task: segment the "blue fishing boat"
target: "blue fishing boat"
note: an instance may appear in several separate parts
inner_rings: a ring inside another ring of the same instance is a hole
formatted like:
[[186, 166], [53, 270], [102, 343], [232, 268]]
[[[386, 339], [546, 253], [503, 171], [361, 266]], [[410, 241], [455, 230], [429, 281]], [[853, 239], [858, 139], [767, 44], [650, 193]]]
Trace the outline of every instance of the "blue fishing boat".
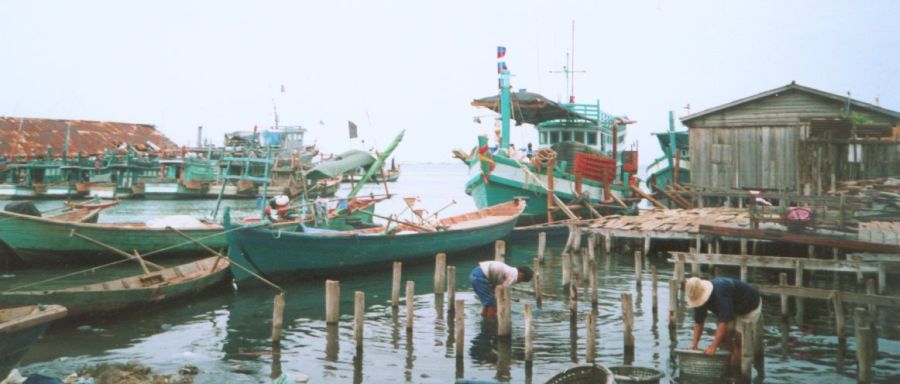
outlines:
[[656, 159], [647, 168], [648, 177], [647, 184], [654, 192], [669, 190], [677, 190], [677, 185], [689, 183], [690, 178], [689, 136], [687, 131], [675, 131], [673, 114], [670, 110], [669, 117], [669, 130], [665, 132], [653, 133], [659, 141], [660, 146], [664, 153], [662, 157]]
[[0, 309], [0, 377], [5, 378], [27, 352], [37, 339], [42, 335], [49, 324], [53, 321], [66, 316], [67, 312], [65, 307], [57, 305], [33, 305], [6, 309]]
[[246, 269], [270, 280], [296, 279], [313, 275], [327, 275], [332, 276], [369, 265], [394, 261], [407, 261], [431, 257], [441, 252], [450, 254], [490, 244], [508, 235], [527, 205], [521, 199], [508, 202], [469, 213], [446, 218], [430, 223], [415, 224], [400, 222], [391, 230], [387, 228], [372, 228], [359, 230], [335, 231], [300, 227], [295, 230], [248, 226], [241, 229], [231, 222], [229, 209], [226, 207], [224, 223], [229, 244], [229, 259], [244, 268], [232, 266], [232, 274], [237, 282], [251, 281]]

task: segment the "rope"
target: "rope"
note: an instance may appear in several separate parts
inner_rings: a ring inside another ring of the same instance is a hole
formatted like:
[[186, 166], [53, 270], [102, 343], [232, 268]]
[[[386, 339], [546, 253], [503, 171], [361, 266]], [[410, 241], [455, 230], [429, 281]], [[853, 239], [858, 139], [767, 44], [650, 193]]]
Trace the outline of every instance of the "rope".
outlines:
[[536, 151], [531, 160], [532, 165], [534, 166], [537, 171], [540, 171], [544, 167], [548, 165], [550, 161], [557, 159], [557, 153], [552, 148], [544, 147], [546, 148], [541, 148]]

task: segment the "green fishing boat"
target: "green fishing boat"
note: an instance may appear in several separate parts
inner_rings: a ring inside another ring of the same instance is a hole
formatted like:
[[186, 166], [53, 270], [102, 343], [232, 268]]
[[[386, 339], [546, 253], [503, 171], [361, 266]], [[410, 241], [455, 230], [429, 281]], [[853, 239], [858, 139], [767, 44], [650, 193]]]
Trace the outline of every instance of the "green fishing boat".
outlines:
[[[660, 146], [664, 153], [662, 157], [656, 159], [647, 167], [648, 179], [646, 183], [654, 192], [677, 188], [676, 184], [685, 184], [690, 182], [689, 135], [687, 131], [675, 131], [673, 114], [670, 110], [669, 117], [669, 130], [665, 132], [653, 133], [659, 141]], [[666, 196], [658, 196], [663, 201]], [[677, 183], [674, 182], [677, 175]]]
[[68, 310], [69, 317], [98, 316], [129, 309], [146, 309], [152, 306], [170, 302], [201, 293], [213, 287], [225, 283], [229, 276], [229, 259], [215, 256], [193, 262], [129, 277], [92, 284], [61, 289], [35, 290], [14, 290], [0, 292], [0, 308], [34, 304], [55, 304], [65, 306]]
[[87, 189], [90, 197], [109, 199], [121, 199], [141, 197], [144, 191], [144, 180], [159, 175], [159, 166], [157, 162], [148, 158], [148, 156], [130, 150], [125, 153], [117, 154], [105, 150], [102, 158], [96, 162], [97, 171], [78, 189]]
[[219, 169], [218, 161], [209, 159], [183, 156], [179, 158], [165, 159], [159, 159], [159, 177], [144, 179], [143, 184], [143, 198], [148, 199], [177, 199], [208, 198], [212, 185], [216, 183], [219, 177], [218, 173]]
[[0, 309], [0, 377], [6, 378], [9, 373], [18, 363], [31, 347], [44, 332], [50, 323], [66, 316], [66, 308], [56, 305], [45, 306], [31, 305], [16, 308]]

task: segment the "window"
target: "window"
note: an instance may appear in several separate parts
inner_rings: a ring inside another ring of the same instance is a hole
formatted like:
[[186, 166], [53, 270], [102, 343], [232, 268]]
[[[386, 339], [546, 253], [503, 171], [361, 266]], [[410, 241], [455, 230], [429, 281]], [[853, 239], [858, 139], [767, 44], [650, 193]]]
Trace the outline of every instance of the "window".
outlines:
[[556, 131], [552, 131], [551, 133], [550, 131], [550, 144], [555, 144], [559, 142], [560, 140], [560, 132]]
[[588, 133], [587, 134], [587, 144], [593, 146], [597, 145], [597, 133], [595, 132], [590, 132]]
[[547, 144], [548, 138], [548, 134], [546, 131], [542, 131], [541, 133], [540, 131], [539, 144]]
[[568, 131], [564, 132], [562, 132], [562, 141], [571, 141], [572, 139], [572, 132]]
[[575, 141], [579, 142], [580, 143], [585, 143], [585, 132], [581, 131], [577, 131], [576, 133], [575, 131]]

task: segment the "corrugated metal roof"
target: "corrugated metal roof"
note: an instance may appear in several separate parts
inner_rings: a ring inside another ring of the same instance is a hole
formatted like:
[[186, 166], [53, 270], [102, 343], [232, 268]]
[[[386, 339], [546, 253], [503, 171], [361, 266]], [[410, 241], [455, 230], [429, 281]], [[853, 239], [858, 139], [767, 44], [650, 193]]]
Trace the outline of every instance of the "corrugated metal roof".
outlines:
[[139, 148], [143, 147], [149, 150], [147, 143], [151, 143], [161, 148], [171, 148], [177, 145], [160, 132], [152, 125], [114, 122], [8, 117], [2, 116], [0, 120], [0, 155], [12, 156], [33, 154], [39, 156], [44, 154], [48, 145], [52, 148], [54, 156], [62, 154], [65, 143], [67, 127], [70, 127], [70, 135], [69, 154], [73, 156], [80, 151], [86, 154], [100, 154], [105, 149], [114, 149], [124, 143]]

